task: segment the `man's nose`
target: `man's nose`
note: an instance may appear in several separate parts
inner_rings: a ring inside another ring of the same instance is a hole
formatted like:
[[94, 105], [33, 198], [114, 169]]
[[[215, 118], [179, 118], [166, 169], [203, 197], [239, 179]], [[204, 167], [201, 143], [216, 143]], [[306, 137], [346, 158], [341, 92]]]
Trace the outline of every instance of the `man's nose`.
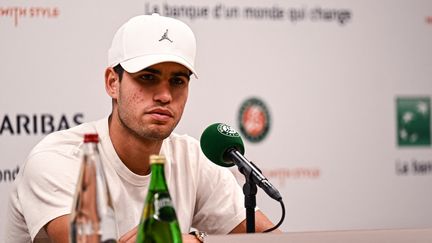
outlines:
[[168, 103], [172, 100], [172, 96], [170, 86], [168, 81], [164, 82], [161, 82], [157, 87], [154, 94], [154, 100], [158, 102], [164, 103]]

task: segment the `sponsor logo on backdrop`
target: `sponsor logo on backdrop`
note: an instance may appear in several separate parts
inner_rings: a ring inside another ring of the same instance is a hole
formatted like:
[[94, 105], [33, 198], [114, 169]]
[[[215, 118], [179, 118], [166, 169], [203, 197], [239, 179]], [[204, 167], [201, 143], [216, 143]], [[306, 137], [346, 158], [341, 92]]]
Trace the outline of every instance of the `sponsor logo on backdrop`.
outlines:
[[321, 170], [319, 168], [311, 167], [297, 167], [295, 168], [285, 168], [265, 169], [263, 170], [263, 174], [270, 180], [277, 182], [281, 185], [284, 185], [286, 180], [291, 179], [316, 179], [320, 178], [321, 174]]
[[11, 168], [5, 169], [0, 169], [0, 183], [9, 183], [14, 181], [19, 171], [19, 166], [14, 167], [16, 168], [10, 169]]
[[[272, 183], [282, 187], [286, 185], [286, 180], [318, 180], [321, 176], [321, 169], [317, 167], [295, 167], [291, 168], [266, 168], [262, 169], [263, 175]], [[239, 184], [243, 184], [245, 180], [243, 175], [237, 170], [232, 170], [232, 172], [236, 178]]]
[[316, 23], [318, 22], [327, 23], [337, 23], [342, 26], [350, 22], [353, 15], [352, 10], [345, 8], [338, 8], [319, 6], [308, 7], [305, 3], [298, 7], [286, 7], [275, 4], [260, 4], [260, 6], [242, 6], [217, 3], [213, 5], [195, 5], [187, 4], [187, 5], [168, 3], [160, 3], [156, 1], [147, 1], [144, 5], [144, 11], [146, 14], [159, 13], [164, 16], [179, 18], [186, 18], [192, 20], [196, 20], [200, 19], [205, 20], [211, 19], [220, 20], [258, 20], [285, 21], [295, 23], [308, 21]]
[[64, 114], [52, 114], [48, 113], [34, 114], [28, 114], [21, 113], [17, 114], [0, 114], [0, 136], [13, 135], [43, 135], [48, 134], [52, 132], [70, 128], [70, 127], [78, 125], [83, 123], [84, 115], [83, 113]]
[[431, 145], [431, 114], [430, 110], [431, 108], [430, 97], [398, 97], [396, 101], [397, 109], [397, 139], [399, 147], [414, 146], [424, 146]]
[[60, 15], [60, 11], [58, 7], [52, 7], [40, 6], [36, 7], [22, 6], [0, 6], [0, 20], [5, 19], [10, 19], [16, 28], [19, 26], [20, 20], [24, 18], [29, 19], [57, 19]]
[[396, 162], [396, 173], [399, 175], [432, 175], [432, 159], [428, 160], [417, 160], [419, 159], [404, 160], [398, 159]]
[[256, 143], [261, 142], [267, 135], [269, 131], [271, 122], [269, 110], [263, 101], [258, 98], [254, 97], [248, 99], [243, 102], [240, 108], [238, 116], [238, 123], [241, 132], [248, 141]]
[[427, 158], [419, 158], [419, 151], [426, 150], [431, 151], [431, 129], [432, 125], [431, 120], [431, 97], [421, 96], [412, 97], [397, 97], [396, 101], [397, 125], [397, 143], [399, 148], [404, 150], [404, 157], [407, 150], [412, 149], [412, 154], [410, 158], [397, 158], [395, 164], [395, 170], [396, 174], [405, 176], [410, 175], [422, 176], [427, 175], [432, 175], [432, 155]]

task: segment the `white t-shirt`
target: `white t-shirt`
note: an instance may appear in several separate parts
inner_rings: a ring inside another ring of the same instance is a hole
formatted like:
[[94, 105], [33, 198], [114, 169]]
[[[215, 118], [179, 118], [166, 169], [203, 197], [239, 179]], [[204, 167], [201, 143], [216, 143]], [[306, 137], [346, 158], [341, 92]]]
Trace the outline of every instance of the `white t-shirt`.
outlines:
[[[43, 238], [47, 236], [43, 226], [53, 219], [71, 212], [73, 198], [81, 164], [81, 148], [84, 134], [98, 132], [100, 141], [99, 150], [111, 195], [114, 203], [119, 237], [138, 225], [140, 218], [151, 175], [141, 176], [133, 173], [124, 165], [116, 153], [109, 136], [108, 127], [108, 118], [96, 122], [86, 123], [67, 130], [52, 133], [42, 140], [29, 154], [16, 179], [10, 197], [6, 230], [6, 242], [30, 242], [36, 238]], [[207, 160], [201, 151], [197, 140], [185, 135], [173, 134], [164, 141], [160, 152], [166, 156], [165, 173], [166, 179], [182, 232], [187, 234], [191, 227], [206, 231], [213, 234], [226, 234], [245, 219], [242, 191], [231, 172], [225, 168], [217, 166]]]

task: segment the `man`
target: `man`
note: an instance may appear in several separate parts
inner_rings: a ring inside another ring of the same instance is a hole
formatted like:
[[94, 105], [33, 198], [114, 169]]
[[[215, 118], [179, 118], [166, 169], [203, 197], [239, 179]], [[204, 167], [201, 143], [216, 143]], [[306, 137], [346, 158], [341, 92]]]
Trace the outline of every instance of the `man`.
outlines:
[[[194, 34], [188, 26], [177, 20], [153, 14], [133, 17], [116, 32], [108, 55], [109, 65], [105, 72], [105, 90], [112, 99], [112, 112], [109, 117], [95, 122], [85, 123], [70, 129], [50, 134], [32, 150], [18, 176], [10, 200], [6, 242], [36, 242], [45, 237], [56, 243], [68, 242], [69, 216], [81, 161], [80, 152], [83, 134], [88, 133], [98, 133], [100, 138], [99, 150], [113, 201], [116, 214], [119, 242], [135, 242], [140, 217], [150, 178], [149, 154], [163, 154], [167, 157], [166, 174], [168, 184], [185, 242], [199, 242], [198, 238], [188, 233], [192, 227], [213, 234], [220, 234], [244, 232], [246, 227], [242, 193], [232, 174], [225, 169], [214, 165], [206, 159], [200, 150], [198, 142], [190, 136], [172, 134], [181, 117], [187, 100], [190, 75], [196, 75], [194, 67], [196, 46]], [[262, 231], [274, 225], [258, 210], [256, 216], [256, 231]]]

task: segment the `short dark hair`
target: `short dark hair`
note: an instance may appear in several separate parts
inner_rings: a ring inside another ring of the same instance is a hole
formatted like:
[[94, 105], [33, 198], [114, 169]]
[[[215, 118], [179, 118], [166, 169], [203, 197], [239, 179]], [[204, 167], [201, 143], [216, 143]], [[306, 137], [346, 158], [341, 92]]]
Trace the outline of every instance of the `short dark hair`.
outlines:
[[118, 65], [114, 66], [113, 69], [115, 73], [119, 76], [119, 81], [123, 80], [122, 79], [123, 74], [125, 70], [123, 68], [119, 63]]

